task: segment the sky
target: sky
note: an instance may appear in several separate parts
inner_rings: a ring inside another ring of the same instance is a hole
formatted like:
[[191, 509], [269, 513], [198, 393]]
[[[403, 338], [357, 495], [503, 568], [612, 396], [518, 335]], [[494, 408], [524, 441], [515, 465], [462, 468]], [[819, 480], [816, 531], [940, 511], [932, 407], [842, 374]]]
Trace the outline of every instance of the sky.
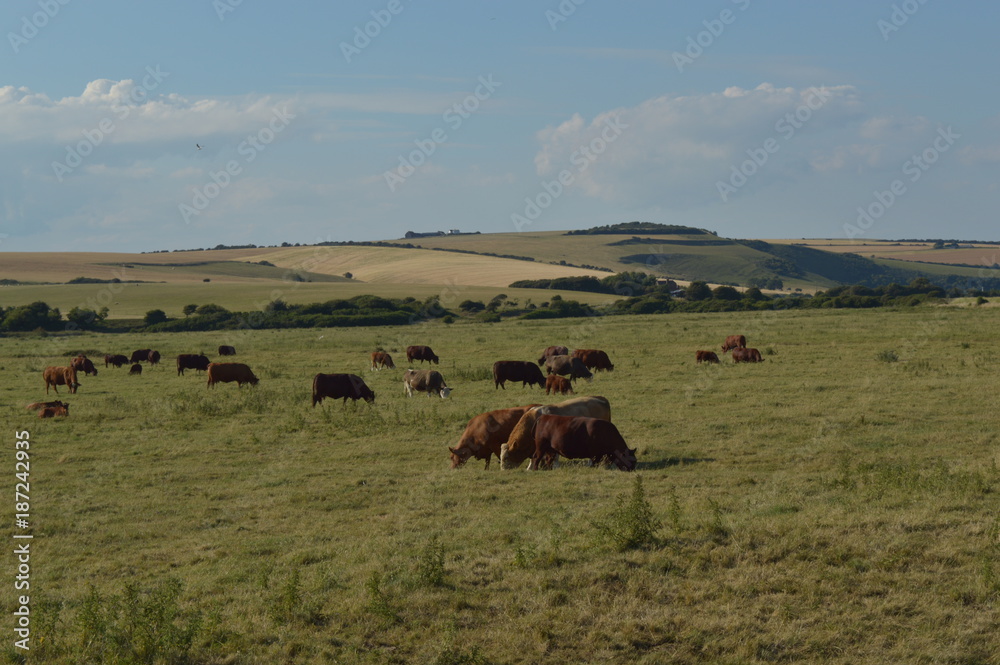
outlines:
[[1000, 3], [930, 0], [844, 0], [836, 2], [739, 0], [610, 2], [598, 0], [320, 1], [183, 0], [167, 3], [115, 0], [6, 0], [0, 8], [0, 251], [151, 251], [232, 245], [397, 239], [408, 231], [525, 232], [566, 230], [633, 221], [691, 225], [733, 238], [945, 239], [1000, 240], [996, 216], [1000, 154], [1000, 100], [994, 43]]

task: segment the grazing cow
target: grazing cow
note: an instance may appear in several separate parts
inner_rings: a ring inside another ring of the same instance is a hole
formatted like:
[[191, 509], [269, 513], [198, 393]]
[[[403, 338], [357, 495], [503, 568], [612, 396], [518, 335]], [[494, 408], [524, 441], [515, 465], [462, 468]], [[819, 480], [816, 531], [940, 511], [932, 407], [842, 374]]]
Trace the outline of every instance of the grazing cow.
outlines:
[[591, 466], [597, 466], [602, 460], [607, 459], [616, 465], [620, 470], [631, 471], [636, 467], [635, 449], [629, 449], [616, 426], [609, 421], [595, 418], [554, 415], [539, 415], [533, 429], [535, 451], [529, 464], [529, 469], [538, 469], [543, 466], [551, 466], [559, 455], [572, 459], [591, 459]]
[[593, 375], [580, 359], [565, 355], [550, 356], [545, 362], [545, 366], [548, 374], [569, 375], [571, 381], [582, 377], [588, 381], [592, 380]]
[[533, 455], [536, 448], [532, 431], [536, 420], [539, 416], [547, 414], [571, 416], [583, 416], [611, 421], [610, 402], [603, 396], [585, 396], [570, 399], [556, 404], [545, 405], [529, 409], [517, 424], [506, 442], [501, 445], [500, 462], [503, 469], [517, 468], [526, 459]]
[[232, 356], [236, 355], [236, 351], [234, 346], [228, 345], [220, 345], [218, 348], [218, 355], [223, 356]]
[[67, 417], [68, 415], [69, 403], [60, 403], [60, 406], [47, 406], [38, 411], [38, 418], [51, 418], [57, 416]]
[[49, 407], [53, 407], [68, 406], [68, 404], [58, 400], [56, 401], [42, 402], [38, 402], [27, 405], [25, 409], [37, 411]]
[[161, 356], [159, 352], [155, 350], [151, 350], [148, 355], [148, 361], [151, 365], [155, 365], [159, 363]]
[[493, 366], [493, 375], [495, 383], [495, 389], [499, 387], [505, 389], [505, 381], [522, 382], [522, 387], [536, 385], [540, 387], [545, 386], [545, 378], [536, 364], [528, 361], [496, 361]]
[[512, 430], [527, 410], [538, 405], [533, 404], [527, 406], [489, 411], [473, 417], [467, 425], [455, 448], [449, 447], [452, 469], [461, 466], [471, 457], [485, 461], [485, 468], [488, 470], [493, 454], [499, 459], [501, 445], [506, 442]]
[[50, 385], [58, 395], [58, 385], [66, 385], [71, 393], [76, 393], [79, 384], [77, 380], [77, 373], [75, 368], [71, 366], [65, 367], [59, 367], [49, 366], [43, 372], [43, 376], [46, 386], [46, 394], [48, 394]]
[[725, 343], [721, 346], [723, 354], [733, 349], [740, 348], [746, 348], [746, 339], [744, 335], [731, 335], [726, 337]]
[[206, 371], [211, 361], [204, 354], [181, 354], [177, 356], [176, 363], [178, 375], [183, 375], [185, 369], [193, 369], [199, 371]]
[[207, 370], [208, 379], [207, 382], [207, 387], [214, 388], [215, 384], [221, 382], [237, 382], [239, 389], [244, 383], [248, 383], [252, 386], [257, 385], [259, 380], [247, 365], [240, 363], [209, 363]]
[[577, 349], [572, 352], [571, 356], [575, 358], [579, 358], [588, 369], [613, 371], [614, 367], [605, 351], [596, 349]]
[[716, 353], [712, 351], [706, 350], [696, 350], [696, 361], [699, 365], [703, 362], [714, 363], [719, 363], [720, 361]]
[[408, 346], [406, 350], [407, 361], [412, 364], [413, 360], [418, 360], [422, 363], [425, 359], [429, 363], [439, 364], [439, 359], [429, 346], [415, 345], [413, 346]]
[[569, 355], [570, 352], [568, 348], [564, 346], [549, 346], [542, 352], [541, 356], [536, 363], [540, 366], [544, 365], [547, 358], [558, 355]]
[[97, 369], [91, 360], [84, 355], [78, 355], [71, 360], [71, 364], [77, 372], [82, 372], [87, 375], [97, 375]]
[[446, 385], [442, 375], [437, 370], [418, 370], [408, 369], [404, 374], [403, 380], [405, 392], [412, 398], [413, 391], [422, 391], [427, 393], [428, 397], [437, 394], [443, 399], [448, 397], [452, 389]]
[[732, 358], [734, 363], [747, 362], [763, 362], [763, 359], [758, 349], [754, 348], [737, 348], [732, 350]]
[[343, 404], [349, 398], [355, 401], [362, 399], [369, 403], [375, 403], [375, 394], [358, 375], [350, 374], [331, 374], [317, 373], [313, 379], [312, 394], [312, 407], [327, 397], [335, 399], [343, 398]]
[[106, 367], [112, 365], [119, 368], [125, 364], [129, 364], [129, 359], [123, 355], [105, 355], [104, 358]]
[[134, 363], [136, 364], [131, 365], [129, 373], [131, 375], [141, 375], [142, 371], [142, 365], [138, 363]]
[[546, 377], [545, 388], [547, 394], [551, 392], [565, 395], [566, 394], [571, 394], [574, 392], [570, 381], [562, 376], [551, 374]]
[[371, 370], [380, 370], [384, 368], [394, 369], [395, 366], [390, 354], [380, 351], [371, 352]]
[[136, 363], [144, 361], [148, 361], [148, 359], [151, 349], [142, 349], [133, 351], [129, 360], [130, 363]]

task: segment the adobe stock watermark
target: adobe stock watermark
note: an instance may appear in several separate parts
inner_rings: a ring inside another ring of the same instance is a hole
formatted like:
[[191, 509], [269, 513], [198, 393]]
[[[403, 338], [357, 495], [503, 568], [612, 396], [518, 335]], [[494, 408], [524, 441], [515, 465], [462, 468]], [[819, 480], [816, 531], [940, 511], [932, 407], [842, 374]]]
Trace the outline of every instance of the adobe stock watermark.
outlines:
[[212, 5], [221, 23], [225, 20], [227, 14], [233, 12], [236, 8], [242, 4], [243, 0], [213, 0]]
[[575, 180], [577, 176], [584, 173], [621, 135], [623, 130], [629, 127], [618, 115], [605, 120], [604, 126], [599, 135], [586, 144], [579, 146], [570, 156], [570, 163], [577, 168], [575, 173], [569, 169], [562, 169], [554, 180], [541, 182], [541, 191], [534, 196], [525, 197], [525, 206], [522, 214], [512, 213], [510, 217], [513, 225], [518, 232], [532, 224], [541, 216], [542, 212], [551, 206]]
[[21, 18], [20, 32], [8, 32], [8, 40], [15, 55], [19, 53], [20, 49], [40, 33], [60, 11], [62, 7], [68, 5], [71, 0], [38, 0], [37, 4], [39, 11]]
[[716, 187], [723, 202], [728, 202], [729, 197], [745, 185], [769, 160], [771, 156], [780, 150], [782, 143], [779, 138], [786, 142], [792, 139], [798, 130], [811, 120], [814, 113], [822, 108], [833, 96], [831, 90], [824, 88], [811, 88], [805, 100], [793, 111], [787, 113], [775, 123], [774, 130], [777, 135], [768, 138], [759, 147], [749, 148], [745, 152], [749, 157], [738, 165], [732, 164], [728, 181], [717, 180]]
[[[403, 183], [436, 152], [438, 146], [446, 142], [450, 137], [443, 127], [436, 127], [425, 139], [414, 139], [415, 149], [406, 154], [399, 154], [398, 165], [395, 169], [385, 171], [383, 177], [391, 192], [395, 192], [396, 188]], [[479, 84], [474, 91], [465, 97], [461, 102], [457, 102], [442, 113], [442, 120], [452, 132], [457, 131], [468, 118], [479, 109], [481, 104], [490, 98], [503, 83], [494, 80], [493, 74], [478, 77]]]
[[202, 213], [221, 193], [237, 177], [243, 172], [244, 165], [252, 163], [260, 153], [264, 151], [290, 123], [296, 116], [288, 111], [287, 106], [280, 109], [272, 109], [272, 116], [267, 126], [260, 129], [257, 133], [248, 135], [237, 147], [237, 153], [244, 158], [242, 163], [234, 159], [227, 162], [224, 169], [208, 173], [210, 181], [194, 191], [190, 205], [182, 203], [177, 206], [185, 224], [190, 224], [192, 219]]
[[[705, 29], [692, 36], [688, 36], [687, 45], [683, 52], [674, 51], [672, 56], [679, 73], [683, 73], [686, 66], [691, 65], [704, 54], [705, 50], [711, 47], [715, 42], [725, 31], [727, 26], [732, 25], [736, 20], [738, 14], [728, 8], [721, 11], [717, 18], [704, 20], [702, 24]], [[730, 0], [741, 12], [749, 8], [752, 0]]]
[[399, 15], [405, 8], [400, 0], [389, 0], [385, 8], [371, 11], [372, 20], [360, 25], [354, 27], [354, 34], [352, 42], [340, 41], [339, 48], [347, 63], [351, 63], [353, 57], [361, 54], [383, 30], [389, 26], [395, 16]]
[[556, 10], [546, 10], [545, 17], [552, 31], [556, 31], [558, 25], [568, 20], [576, 11], [579, 6], [584, 4], [587, 0], [562, 0], [558, 5]]
[[[873, 201], [866, 206], [858, 206], [857, 211], [858, 215], [855, 224], [845, 223], [843, 229], [845, 236], [850, 239], [862, 235], [884, 216], [887, 212], [908, 190], [906, 183], [903, 179], [897, 178], [890, 183], [887, 189], [873, 191]], [[907, 176], [910, 183], [915, 183], [936, 163], [943, 153], [947, 152], [961, 136], [950, 127], [940, 128], [937, 136], [928, 147], [921, 152], [913, 155], [902, 164], [902, 174]]]
[[892, 5], [892, 10], [888, 19], [879, 19], [876, 24], [885, 42], [889, 41], [890, 35], [900, 30], [909, 20], [913, 16], [917, 13], [922, 6], [926, 4], [927, 0], [904, 0], [902, 3]]
[[[116, 121], [123, 122], [130, 116], [135, 107], [130, 105], [112, 105], [111, 110], [115, 117], [107, 116], [100, 120], [94, 128], [82, 131], [83, 139], [75, 144], [66, 146], [66, 156], [64, 160], [52, 162], [52, 169], [58, 181], [63, 183], [64, 177], [72, 173], [110, 135], [118, 128]], [[149, 95], [171, 73], [160, 71], [160, 65], [147, 66], [145, 70], [147, 74], [142, 78], [141, 85], [132, 89], [129, 94], [129, 99], [137, 105], [146, 101]]]

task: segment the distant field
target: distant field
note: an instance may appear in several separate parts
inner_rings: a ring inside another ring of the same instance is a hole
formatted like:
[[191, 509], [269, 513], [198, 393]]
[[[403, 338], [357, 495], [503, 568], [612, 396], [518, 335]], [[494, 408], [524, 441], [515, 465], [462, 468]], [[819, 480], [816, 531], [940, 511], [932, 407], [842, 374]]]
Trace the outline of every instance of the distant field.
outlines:
[[[902, 310], [830, 310], [626, 317], [581, 320], [432, 323], [405, 327], [149, 334], [0, 336], [0, 418], [9, 423], [6, 540], [27, 531], [13, 523], [15, 432], [27, 432], [30, 442], [32, 663], [64, 664], [132, 662], [250, 665], [331, 663], [553, 665], [596, 662], [609, 665], [819, 663], [838, 665], [901, 663], [995, 664], [1000, 620], [1000, 441], [994, 415], [1000, 390], [1000, 359], [994, 351], [1000, 308], [913, 307]], [[567, 462], [554, 471], [504, 471], [475, 462], [451, 471], [447, 454], [471, 416], [493, 409], [550, 400], [537, 388], [494, 389], [489, 367], [496, 359], [535, 359], [543, 346], [554, 344], [607, 349], [616, 369], [576, 385], [577, 392], [607, 396], [617, 428], [639, 455], [635, 474]], [[99, 364], [99, 375], [82, 378], [66, 420], [40, 420], [23, 405], [46, 397], [40, 372], [77, 354], [127, 353], [136, 348], [160, 349], [165, 361], [137, 376]], [[262, 380], [257, 387], [206, 389], [204, 373], [175, 374], [174, 356], [231, 343]], [[432, 344], [453, 395], [447, 400], [403, 396], [404, 345]], [[310, 405], [310, 380], [317, 371], [358, 373], [376, 391], [376, 403]], [[765, 355], [758, 365], [695, 365], [695, 349], [717, 349], [726, 335], [741, 332]], [[618, 550], [610, 536], [651, 522], [660, 526], [643, 548]], [[394, 355], [399, 369], [369, 373], [368, 353], [380, 345]], [[0, 651], [10, 663], [20, 662], [9, 640]], [[634, 502], [639, 478], [646, 503]]]
[[[855, 241], [817, 240], [784, 240], [767, 240], [777, 244], [796, 244], [836, 253], [855, 253], [867, 258], [888, 258], [904, 261], [950, 264], [963, 264], [976, 267], [991, 267], [996, 263], [1000, 263], [1000, 245], [978, 244], [963, 245], [956, 249], [949, 248], [934, 249], [932, 243], [901, 243], [893, 241], [871, 241], [860, 243]], [[925, 269], [922, 267], [906, 266], [912, 269]]]

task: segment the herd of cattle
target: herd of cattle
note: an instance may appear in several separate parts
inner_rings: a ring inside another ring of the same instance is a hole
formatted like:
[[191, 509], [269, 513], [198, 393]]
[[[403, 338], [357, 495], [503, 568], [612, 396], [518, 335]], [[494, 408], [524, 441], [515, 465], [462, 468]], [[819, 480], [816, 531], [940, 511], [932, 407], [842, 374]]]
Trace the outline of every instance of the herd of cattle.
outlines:
[[[452, 469], [461, 466], [471, 458], [484, 460], [487, 470], [494, 455], [503, 469], [517, 468], [530, 457], [528, 469], [551, 468], [559, 456], [571, 459], [589, 459], [594, 466], [605, 462], [628, 472], [636, 468], [636, 449], [629, 449], [617, 428], [611, 423], [610, 402], [601, 396], [583, 396], [552, 404], [535, 404], [486, 412], [471, 418], [454, 449], [449, 447]], [[545, 388], [546, 394], [571, 394], [575, 379], [592, 380], [594, 371], [614, 371], [614, 366], [603, 349], [569, 349], [564, 346], [548, 346], [536, 361], [496, 361], [493, 366], [494, 387], [506, 390], [506, 382]], [[375, 402], [375, 394], [359, 375], [346, 373], [317, 373], [312, 382], [312, 407], [322, 403], [324, 398]], [[203, 354], [180, 354], [175, 361], [179, 377], [186, 370], [205, 371], [209, 388], [218, 383], [257, 384], [259, 380], [245, 363], [212, 362]], [[92, 360], [79, 354], [67, 367], [46, 367], [43, 373], [46, 389], [66, 386], [70, 393], [77, 393], [79, 374], [98, 375]], [[415, 391], [447, 398], [452, 390], [437, 369], [405, 369], [403, 379], [405, 393], [412, 398]], [[144, 349], [134, 351], [130, 358], [123, 355], [104, 355], [105, 367], [131, 365], [130, 374], [141, 374], [143, 361], [155, 366], [160, 360], [159, 351]], [[721, 352], [732, 352], [733, 363], [763, 361], [759, 350], [747, 347], [744, 335], [727, 336]], [[27, 408], [38, 412], [40, 418], [69, 415], [69, 404], [59, 401], [31, 403]], [[405, 349], [408, 363], [439, 364], [440, 360], [429, 346], [410, 346]], [[371, 353], [371, 371], [396, 368], [391, 356], [382, 350]], [[696, 362], [719, 363], [719, 356], [713, 351], [697, 350]], [[219, 356], [236, 355], [233, 346], [219, 346]]]

